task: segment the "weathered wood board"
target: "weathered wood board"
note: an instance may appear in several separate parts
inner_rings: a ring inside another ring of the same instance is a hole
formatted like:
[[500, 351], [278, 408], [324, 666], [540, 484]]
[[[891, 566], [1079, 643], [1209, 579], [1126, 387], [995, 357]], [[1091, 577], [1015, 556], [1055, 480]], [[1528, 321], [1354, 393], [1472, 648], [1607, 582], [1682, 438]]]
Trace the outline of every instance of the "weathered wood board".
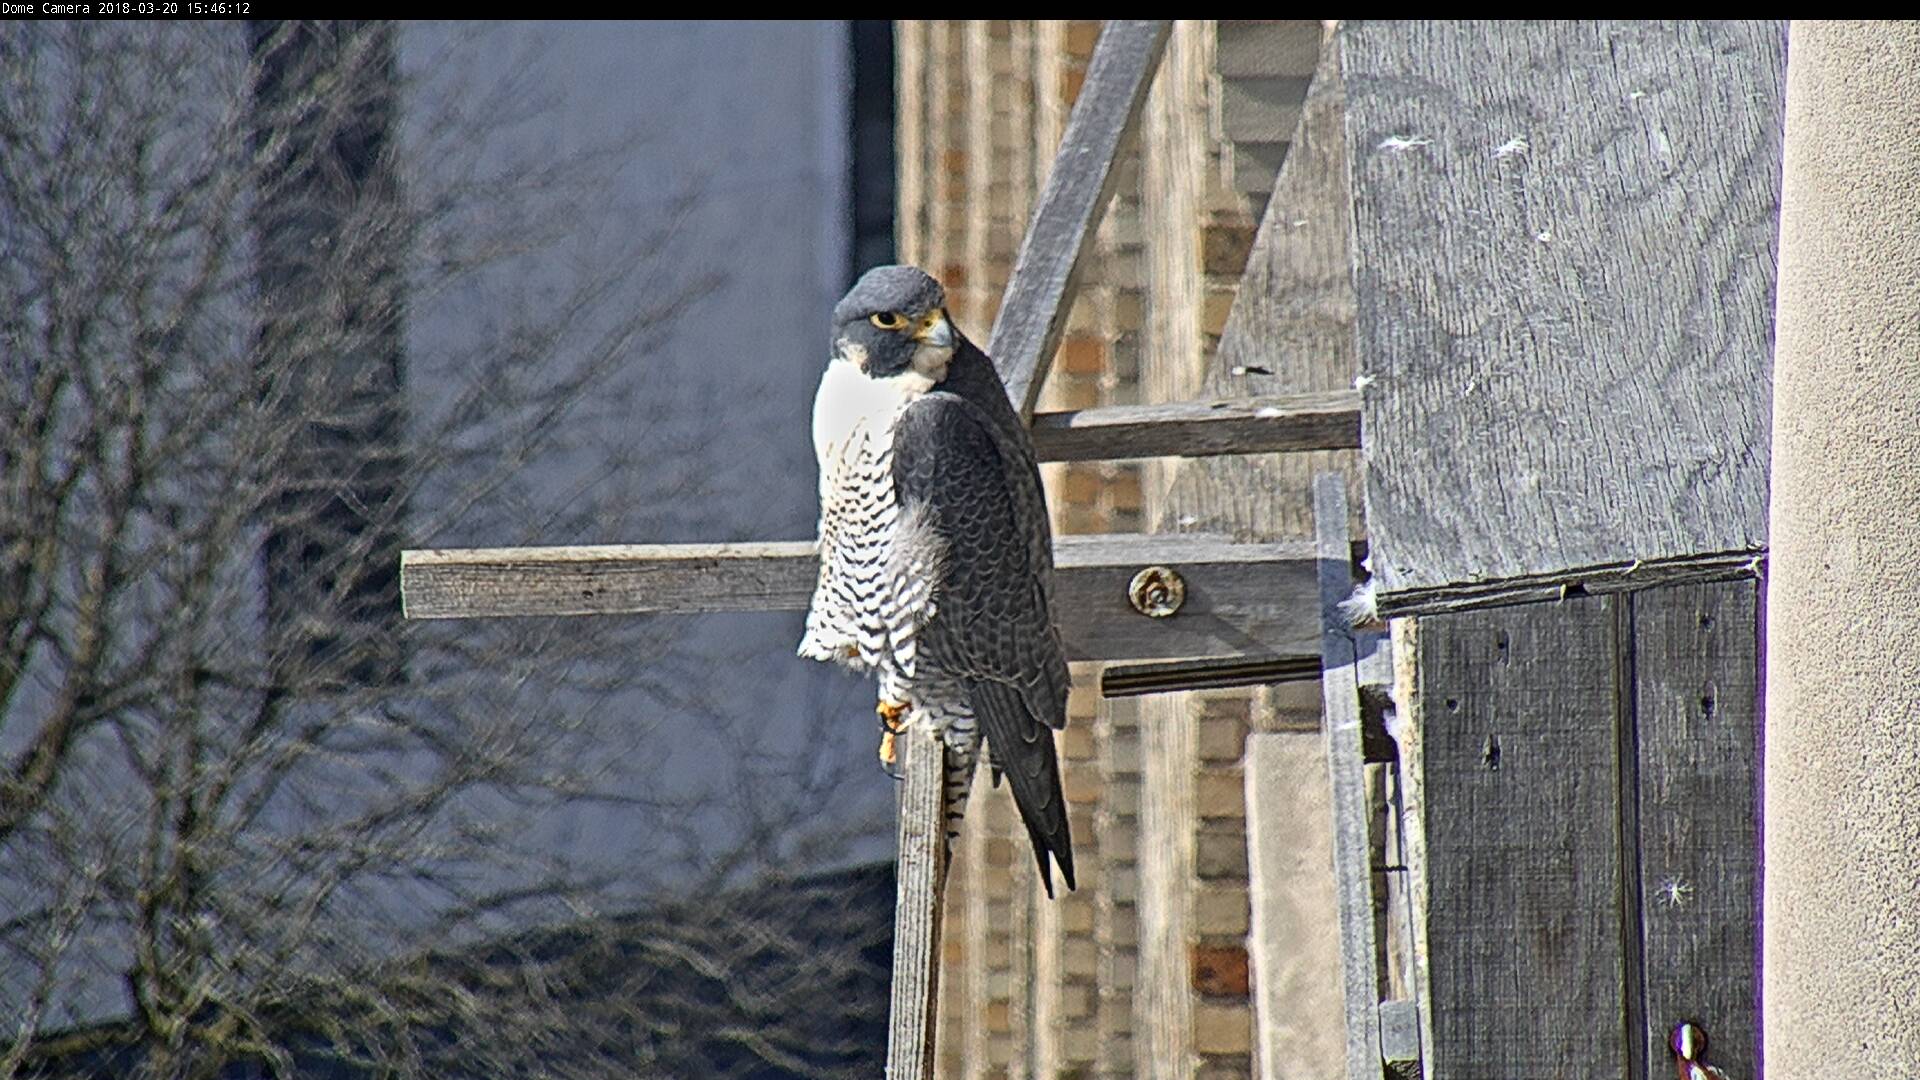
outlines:
[[1621, 1025], [1624, 1003], [1615, 696], [1614, 597], [1421, 619], [1419, 638], [1430, 898], [1428, 930], [1435, 1078], [1517, 1076], [1616, 1078], [1626, 1074]]
[[1262, 397], [1229, 396], [1204, 401], [1132, 406], [1114, 406], [1036, 415], [1031, 423], [1037, 458], [1042, 462], [1122, 459], [1168, 456], [1196, 457], [1269, 452], [1358, 448], [1360, 435], [1359, 395], [1349, 390]]
[[1662, 1075], [1667, 1031], [1682, 1018], [1700, 1022], [1712, 1038], [1712, 1063], [1754, 1076], [1756, 1007], [1757, 585], [1746, 579], [1420, 617], [1416, 641], [1422, 726], [1433, 1069], [1435, 1080], [1526, 1075], [1575, 1078]]
[[1081, 268], [1080, 257], [1111, 201], [1121, 151], [1136, 134], [1141, 108], [1166, 45], [1170, 22], [1163, 20], [1111, 20], [1105, 24], [1047, 182], [1036, 206], [990, 337], [992, 355], [1011, 399], [1022, 416], [1030, 416], [1072, 306]]
[[[1317, 579], [1310, 545], [1303, 542], [1240, 544], [1215, 536], [1061, 536], [1056, 543], [1055, 615], [1070, 660], [1158, 659], [1318, 655]], [[418, 550], [403, 553], [402, 592], [408, 618], [804, 610], [819, 572], [813, 544], [805, 542], [712, 545], [613, 545], [584, 547]], [[1132, 608], [1127, 589], [1135, 573], [1151, 565], [1169, 566], [1183, 576], [1186, 600], [1171, 617], [1150, 618]]]
[[[1361, 648], [1370, 653], [1383, 646], [1378, 634], [1354, 630], [1339, 608], [1353, 590], [1345, 480], [1336, 473], [1318, 475], [1313, 482], [1323, 635], [1323, 729], [1333, 817], [1332, 851], [1341, 943], [1341, 972], [1346, 1028], [1346, 1063], [1348, 1080], [1372, 1080], [1380, 1075], [1383, 1062], [1379, 1016], [1380, 995], [1370, 825], [1373, 814], [1367, 791], [1358, 670]], [[1260, 846], [1260, 821], [1249, 819], [1249, 847]]]
[[902, 784], [899, 810], [896, 914], [892, 973], [887, 1077], [903, 1080], [936, 1076], [934, 1059], [944, 906], [942, 900], [949, 858], [944, 801], [945, 749], [926, 729], [915, 728], [900, 739], [908, 782]]
[[1346, 142], [1354, 197], [1355, 283], [1367, 470], [1367, 518], [1384, 612], [1416, 611], [1428, 592], [1450, 587], [1496, 597], [1510, 583], [1598, 566], [1757, 550], [1765, 545], [1772, 321], [1786, 28], [1776, 21], [1498, 23], [1399, 21], [1350, 23], [1340, 31], [1347, 92]]
[[1704, 1025], [1710, 1037], [1710, 1062], [1737, 1078], [1758, 1076], [1757, 979], [1759, 900], [1758, 863], [1758, 583], [1734, 582], [1653, 590], [1633, 596], [1635, 713], [1638, 731], [1638, 812], [1649, 1063], [1666, 1063], [1665, 1043], [1674, 1024], [1689, 1017]]

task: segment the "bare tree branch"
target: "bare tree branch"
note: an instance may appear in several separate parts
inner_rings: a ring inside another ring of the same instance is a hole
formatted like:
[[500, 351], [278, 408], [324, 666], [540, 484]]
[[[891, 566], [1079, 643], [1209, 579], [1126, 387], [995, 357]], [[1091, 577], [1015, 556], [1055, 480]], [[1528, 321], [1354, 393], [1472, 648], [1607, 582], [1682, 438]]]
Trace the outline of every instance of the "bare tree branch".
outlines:
[[[396, 1075], [597, 1075], [623, 1054], [640, 1073], [692, 1017], [728, 1061], [769, 1063], [802, 1075], [849, 1075], [850, 1045], [800, 1046], [768, 1018], [819, 1006], [820, 987], [868, 977], [874, 941], [816, 956], [833, 922], [823, 913], [798, 929], [776, 904], [672, 908], [677, 927], [621, 938], [605, 913], [677, 882], [704, 889], [843, 853], [850, 830], [820, 814], [869, 763], [831, 759], [827, 711], [790, 756], [757, 751], [752, 722], [710, 696], [717, 680], [671, 648], [680, 627], [653, 620], [458, 626], [402, 623], [395, 594], [400, 544], [634, 535], [695, 520], [710, 489], [681, 459], [702, 406], [643, 374], [712, 277], [678, 272], [672, 244], [693, 195], [665, 200], [651, 242], [588, 258], [577, 228], [633, 144], [559, 156], [488, 154], [493, 127], [529, 116], [531, 95], [507, 79], [496, 95], [425, 94], [398, 74], [393, 27], [375, 23], [171, 26], [45, 25], [11, 27], [0, 53], [0, 508], [0, 947], [0, 1080], [116, 1061], [149, 1076], [199, 1077], [248, 1060], [283, 1075], [312, 1053]], [[534, 829], [566, 812], [618, 805], [627, 863], [616, 868], [543, 843]], [[700, 721], [721, 748], [699, 784], [659, 751], [661, 730]], [[532, 919], [575, 926], [504, 952], [460, 953]], [[694, 979], [713, 1000], [688, 1013], [637, 983]], [[437, 336], [409, 331], [426, 310], [469, 314]], [[591, 978], [629, 996], [580, 1005]]]

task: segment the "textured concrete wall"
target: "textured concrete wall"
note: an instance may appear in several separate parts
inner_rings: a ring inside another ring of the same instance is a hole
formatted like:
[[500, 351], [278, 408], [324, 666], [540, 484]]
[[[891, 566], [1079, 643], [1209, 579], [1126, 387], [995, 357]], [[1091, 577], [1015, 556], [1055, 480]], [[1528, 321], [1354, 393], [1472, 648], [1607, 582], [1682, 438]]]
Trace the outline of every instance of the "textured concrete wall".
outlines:
[[1920, 23], [1794, 23], [1790, 37], [1776, 359], [1768, 626], [1763, 997], [1768, 1075], [1779, 1079], [1920, 1075], [1920, 737], [1920, 527], [1920, 239]]

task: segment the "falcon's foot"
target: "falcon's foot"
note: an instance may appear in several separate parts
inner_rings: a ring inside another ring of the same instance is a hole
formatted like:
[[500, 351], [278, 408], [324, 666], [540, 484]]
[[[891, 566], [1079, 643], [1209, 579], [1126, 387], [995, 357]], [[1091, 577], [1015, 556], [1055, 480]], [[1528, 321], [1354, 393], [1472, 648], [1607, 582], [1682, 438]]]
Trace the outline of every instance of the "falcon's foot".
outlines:
[[904, 718], [909, 707], [907, 703], [896, 703], [883, 698], [876, 704], [876, 711], [882, 731], [878, 754], [884, 770], [896, 780], [903, 778], [903, 774], [899, 769], [896, 743], [898, 734], [904, 729]]

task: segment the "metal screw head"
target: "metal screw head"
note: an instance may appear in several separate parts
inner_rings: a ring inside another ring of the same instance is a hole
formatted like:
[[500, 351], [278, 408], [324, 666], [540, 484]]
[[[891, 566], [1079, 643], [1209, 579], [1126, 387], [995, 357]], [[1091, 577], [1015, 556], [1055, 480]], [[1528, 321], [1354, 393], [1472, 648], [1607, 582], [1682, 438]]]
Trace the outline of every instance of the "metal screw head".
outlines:
[[1142, 614], [1154, 618], [1164, 618], [1175, 614], [1183, 604], [1185, 596], [1184, 581], [1176, 571], [1166, 566], [1150, 566], [1138, 572], [1129, 584], [1128, 597], [1133, 607]]

